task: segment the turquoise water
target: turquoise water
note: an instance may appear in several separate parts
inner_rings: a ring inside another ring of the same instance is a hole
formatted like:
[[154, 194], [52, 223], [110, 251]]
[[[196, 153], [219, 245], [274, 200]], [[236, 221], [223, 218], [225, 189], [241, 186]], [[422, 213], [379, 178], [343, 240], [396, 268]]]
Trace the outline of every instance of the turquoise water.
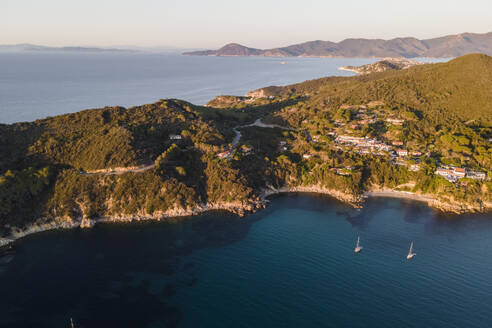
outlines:
[[[491, 246], [492, 222], [490, 215], [449, 216], [440, 214], [418, 202], [384, 198], [369, 199], [362, 210], [355, 210], [327, 197], [291, 194], [274, 198], [267, 209], [243, 218], [217, 213], [186, 219], [177, 223], [104, 224], [88, 230], [53, 231], [30, 236], [17, 242], [9, 264], [0, 257], [0, 310], [0, 327], [67, 327], [68, 319], [73, 316], [76, 327], [491, 327], [492, 323]], [[416, 257], [409, 261], [405, 259], [411, 240], [415, 246]], [[353, 252], [358, 234], [364, 249], [359, 255]]]

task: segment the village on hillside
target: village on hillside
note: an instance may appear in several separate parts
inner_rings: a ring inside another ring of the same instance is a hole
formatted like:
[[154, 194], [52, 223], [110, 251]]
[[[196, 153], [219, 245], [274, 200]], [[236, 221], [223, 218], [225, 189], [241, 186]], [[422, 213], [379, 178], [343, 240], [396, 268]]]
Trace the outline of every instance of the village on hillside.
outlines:
[[[276, 151], [280, 153], [289, 152], [298, 152], [302, 159], [308, 160], [314, 157], [325, 158], [322, 154], [322, 149], [334, 149], [343, 153], [354, 153], [360, 156], [368, 155], [388, 158], [388, 163], [401, 167], [406, 167], [409, 171], [416, 172], [422, 169], [422, 160], [431, 158], [435, 164], [434, 174], [442, 177], [448, 181], [454, 183], [463, 178], [468, 178], [476, 180], [488, 180], [487, 173], [478, 168], [464, 167], [457, 165], [441, 163], [440, 158], [424, 146], [413, 143], [408, 145], [399, 138], [402, 129], [406, 121], [414, 119], [411, 113], [404, 113], [410, 117], [405, 117], [398, 112], [385, 109], [382, 101], [372, 101], [367, 104], [352, 106], [345, 105], [340, 107], [335, 115], [326, 122], [305, 119], [301, 123], [301, 127], [296, 130], [297, 138], [284, 138], [277, 143]], [[232, 159], [235, 153], [243, 156], [252, 155], [256, 151], [251, 144], [239, 142], [236, 148], [229, 146], [216, 154], [219, 159]], [[339, 175], [350, 175], [354, 170], [353, 164], [339, 167], [333, 167], [332, 170]], [[381, 133], [375, 130], [379, 128], [387, 132]]]

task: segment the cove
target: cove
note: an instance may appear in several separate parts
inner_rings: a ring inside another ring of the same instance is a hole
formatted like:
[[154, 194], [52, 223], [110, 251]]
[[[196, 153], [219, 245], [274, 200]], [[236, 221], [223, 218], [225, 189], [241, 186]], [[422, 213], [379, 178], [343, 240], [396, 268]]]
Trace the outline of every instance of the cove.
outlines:
[[[13, 253], [0, 257], [0, 327], [68, 327], [70, 316], [77, 327], [394, 327], [491, 327], [492, 298], [490, 284], [492, 261], [490, 257], [492, 222], [489, 215], [445, 215], [415, 201], [389, 198], [369, 198], [359, 211], [327, 197], [307, 194], [287, 194], [273, 197], [267, 209], [242, 218], [219, 212], [167, 222], [149, 222], [125, 224], [99, 224], [88, 230], [50, 231], [29, 236], [16, 242]], [[411, 240], [415, 246], [416, 257], [410, 261], [405, 260]], [[353, 250], [358, 235], [361, 239], [362, 252], [356, 255]]]

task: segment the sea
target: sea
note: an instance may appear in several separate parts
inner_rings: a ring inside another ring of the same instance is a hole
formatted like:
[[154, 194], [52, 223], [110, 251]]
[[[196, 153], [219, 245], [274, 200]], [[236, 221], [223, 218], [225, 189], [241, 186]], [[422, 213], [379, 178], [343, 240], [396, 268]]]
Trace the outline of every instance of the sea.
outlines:
[[[117, 105], [127, 107], [151, 103], [163, 98], [177, 98], [186, 100], [198, 105], [202, 105], [219, 95], [244, 95], [248, 92], [263, 87], [273, 85], [285, 85], [330, 75], [349, 76], [354, 73], [338, 70], [341, 65], [361, 65], [374, 62], [378, 59], [336, 58], [296, 58], [183, 56], [179, 54], [123, 53], [104, 53], [16, 52], [14, 53], [0, 53], [0, 123], [9, 123], [33, 120], [86, 109]], [[421, 59], [425, 61], [435, 61], [435, 59]]]
[[[355, 209], [326, 196], [307, 194], [285, 194], [272, 197], [267, 208], [242, 218], [223, 212], [211, 212], [199, 216], [155, 222], [97, 224], [91, 229], [56, 230], [30, 235], [15, 242], [12, 248], [0, 250], [0, 327], [70, 327], [72, 319], [74, 327], [176, 327], [180, 328], [279, 327], [376, 327], [381, 328], [406, 327], [467, 328], [492, 327], [492, 260], [488, 249], [492, 247], [492, 218], [490, 214], [453, 215], [440, 213], [417, 201], [388, 198], [368, 198], [362, 209]], [[174, 54], [118, 54], [0, 53], [0, 123], [28, 121], [89, 108], [117, 105], [128, 107], [153, 102], [161, 98], [181, 98], [200, 105], [220, 94], [244, 95], [248, 91], [269, 85], [283, 85], [330, 75], [352, 75], [338, 66], [369, 64], [377, 59], [223, 57], [187, 57]], [[411, 261], [405, 258], [413, 241], [416, 255]], [[359, 236], [363, 251], [357, 254], [353, 250]]]
[[[369, 198], [362, 209], [355, 209], [328, 197], [310, 194], [285, 194], [274, 197], [266, 209], [242, 218], [222, 212], [215, 212], [170, 222], [110, 223], [97, 225], [91, 229], [56, 230], [30, 235], [16, 242], [10, 253], [0, 258], [0, 327], [70, 327], [70, 318], [76, 327], [180, 327], [184, 328], [277, 327], [376, 327], [383, 328], [406, 327], [467, 328], [492, 326], [492, 261], [489, 250], [492, 246], [492, 217], [483, 214], [445, 215], [415, 201], [389, 198]], [[416, 255], [412, 260], [405, 259], [412, 241]], [[354, 249], [358, 236], [363, 250], [356, 254]]]

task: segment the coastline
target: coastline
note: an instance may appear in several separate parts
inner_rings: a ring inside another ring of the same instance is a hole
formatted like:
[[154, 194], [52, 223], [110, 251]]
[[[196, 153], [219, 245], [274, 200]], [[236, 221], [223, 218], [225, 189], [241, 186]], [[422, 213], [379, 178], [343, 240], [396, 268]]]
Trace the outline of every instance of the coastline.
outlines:
[[351, 72], [356, 74], [361, 75], [361, 72], [358, 70], [354, 68], [354, 69], [346, 67], [347, 66], [342, 66], [338, 68], [338, 70]]
[[435, 199], [427, 196], [414, 193], [406, 191], [402, 191], [387, 189], [388, 190], [385, 189], [381, 190], [377, 190], [365, 192], [363, 196], [366, 197], [385, 197], [390, 198], [409, 199], [422, 202], [426, 202], [427, 203], [431, 201], [435, 201]]
[[93, 219], [81, 217], [75, 219], [67, 218], [56, 218], [48, 222], [41, 222], [49, 218], [41, 218], [36, 222], [23, 229], [19, 229], [7, 237], [0, 237], [0, 249], [9, 245], [17, 240], [32, 234], [52, 230], [80, 228], [84, 229], [93, 227], [96, 223], [130, 223], [136, 221], [159, 221], [174, 218], [194, 216], [213, 211], [227, 211], [242, 217], [249, 213], [253, 213], [266, 207], [269, 196], [286, 193], [310, 193], [327, 195], [355, 208], [362, 208], [365, 199], [372, 197], [379, 197], [407, 199], [426, 203], [429, 207], [442, 211], [456, 214], [475, 213], [479, 212], [486, 213], [492, 209], [492, 203], [486, 203], [480, 208], [470, 205], [440, 201], [430, 195], [424, 195], [411, 192], [388, 189], [376, 189], [370, 190], [360, 195], [354, 195], [333, 189], [329, 189], [316, 185], [314, 186], [286, 186], [279, 188], [272, 187], [262, 190], [258, 199], [247, 202], [237, 202], [198, 204], [194, 207], [186, 209], [180, 208], [175, 208], [162, 212], [157, 212], [151, 215], [145, 214], [113, 216], [104, 216]]
[[373, 189], [363, 194], [363, 198], [372, 197], [383, 197], [404, 199], [408, 199], [426, 203], [430, 207], [442, 211], [456, 214], [477, 213], [486, 213], [492, 209], [492, 203], [483, 203], [479, 206], [460, 202], [444, 201], [438, 199], [430, 195], [421, 194], [412, 192], [389, 189], [382, 189]]
[[346, 193], [333, 189], [327, 189], [323, 187], [319, 186], [297, 186], [295, 187], [286, 186], [279, 188], [272, 188], [263, 190], [260, 197], [263, 202], [268, 202], [267, 198], [270, 196], [285, 193], [311, 193], [327, 195], [332, 197], [355, 208], [360, 208], [363, 200], [363, 196], [358, 196]]

